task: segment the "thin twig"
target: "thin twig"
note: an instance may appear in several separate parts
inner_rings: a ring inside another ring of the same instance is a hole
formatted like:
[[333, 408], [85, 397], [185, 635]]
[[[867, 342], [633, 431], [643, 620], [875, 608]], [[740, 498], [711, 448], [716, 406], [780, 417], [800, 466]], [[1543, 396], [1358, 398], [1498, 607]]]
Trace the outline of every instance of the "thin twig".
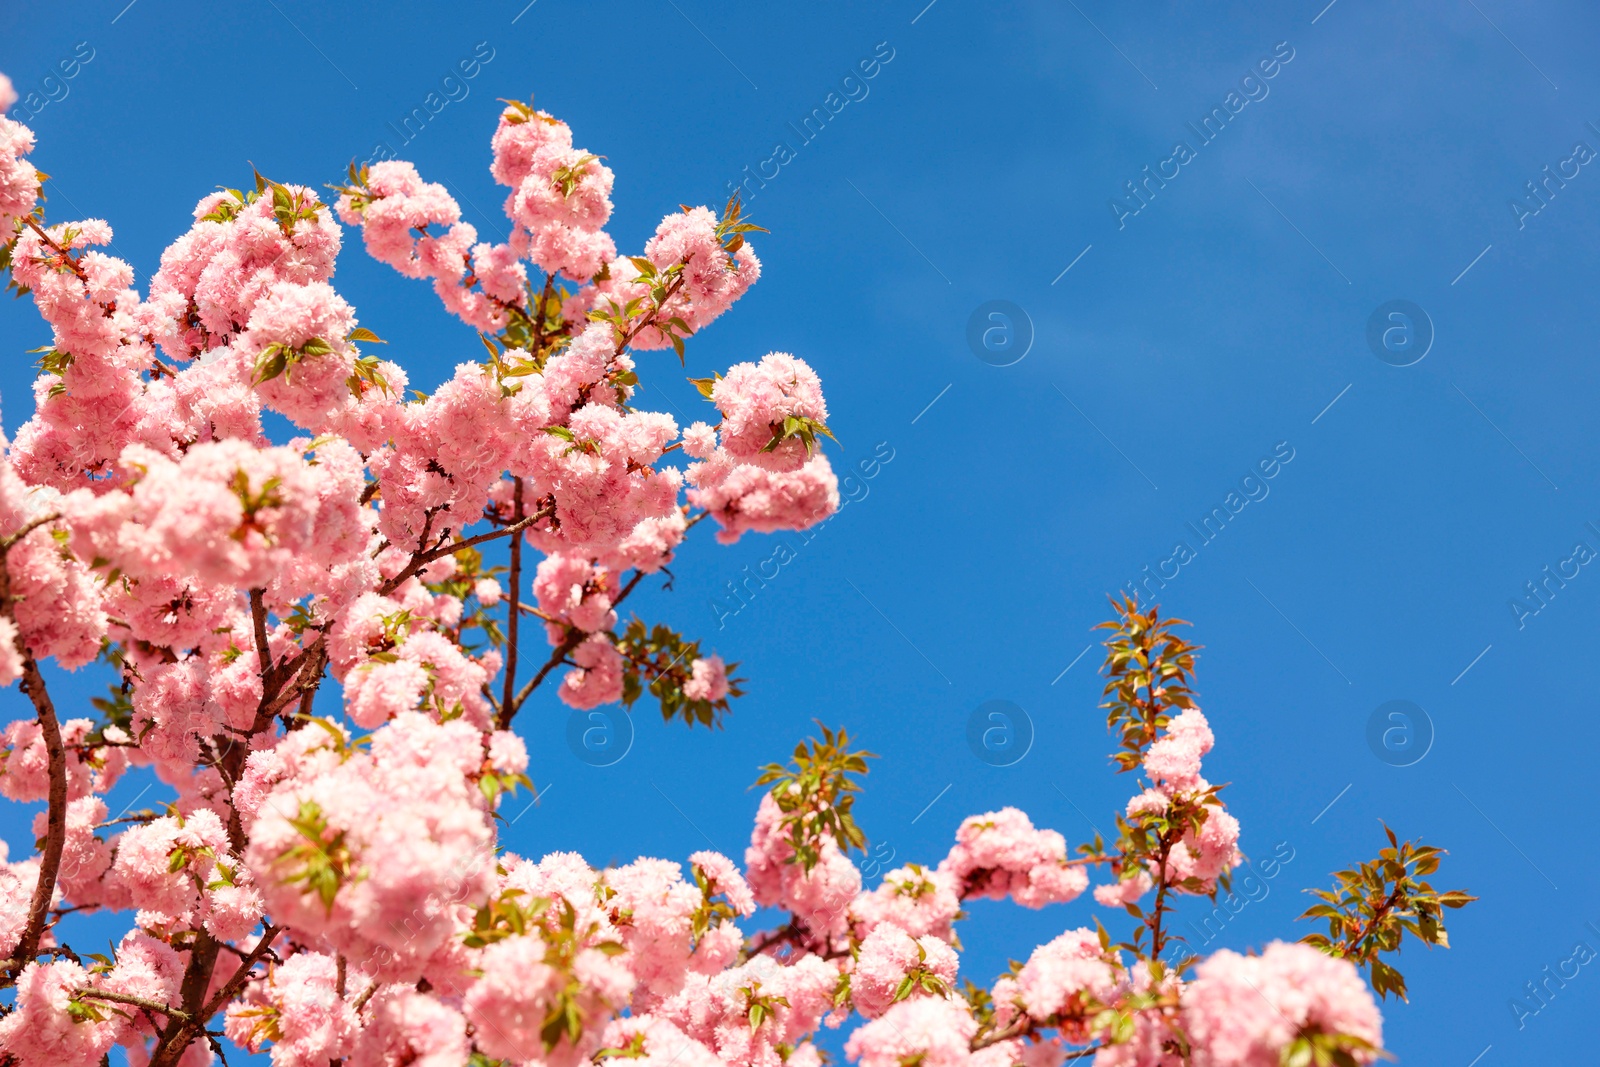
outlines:
[[[24, 216], [22, 221], [39, 236], [41, 240], [56, 252], [75, 275], [82, 281], [87, 282], [87, 275], [80, 263], [72, 255], [69, 249], [65, 248], [56, 241], [30, 217]], [[108, 305], [101, 304], [101, 308]]]
[[160, 1002], [133, 995], [111, 991], [87, 988], [74, 991], [73, 997], [80, 999], [87, 998], [131, 1005], [159, 1013], [180, 1021], [188, 1021], [189, 1014], [180, 1009], [171, 1007]]
[[52, 512], [29, 522], [20, 529], [0, 542], [0, 556], [8, 551], [35, 530], [41, 526], [57, 520], [62, 516], [59, 512]]
[[503, 528], [458, 541], [442, 541], [431, 548], [417, 552], [402, 571], [379, 588], [380, 595], [386, 595], [393, 591], [428, 564], [439, 558], [488, 541], [519, 533], [543, 519], [554, 516], [556, 510], [553, 504], [536, 513]]
[[352, 1002], [351, 1007], [352, 1012], [358, 1015], [367, 1003], [379, 988], [379, 984], [375, 980]]
[[[502, 707], [498, 722], [500, 729], [507, 729], [515, 716], [525, 702], [550, 673], [565, 660], [567, 656], [590, 636], [588, 632], [572, 627], [565, 638], [554, 648], [550, 657], [535, 676], [518, 692], [513, 700]], [[634, 575], [613, 600], [614, 606], [625, 600], [644, 577], [645, 571], [636, 571]]]

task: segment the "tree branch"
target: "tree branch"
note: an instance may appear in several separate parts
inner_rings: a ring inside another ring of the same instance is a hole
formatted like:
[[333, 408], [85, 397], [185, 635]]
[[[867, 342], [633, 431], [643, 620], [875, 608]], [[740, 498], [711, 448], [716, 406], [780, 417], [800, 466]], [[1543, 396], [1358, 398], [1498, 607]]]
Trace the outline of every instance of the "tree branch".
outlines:
[[[656, 322], [667, 303], [682, 287], [686, 279], [685, 275], [680, 272], [668, 286], [663, 299], [635, 324], [625, 332], [616, 347], [616, 354], [621, 355], [629, 343], [642, 331]], [[680, 261], [680, 265], [686, 265], [690, 257], [686, 256]]]
[[61, 517], [60, 512], [53, 512], [30, 521], [17, 531], [0, 542], [0, 554], [4, 554], [36, 529], [51, 522], [55, 521]]
[[173, 1008], [160, 1002], [133, 995], [98, 989], [86, 988], [77, 990], [72, 994], [74, 998], [99, 1000], [130, 1005], [159, 1013], [181, 1022], [189, 1020], [189, 1014], [180, 1009]]
[[1378, 926], [1386, 915], [1397, 905], [1402, 895], [1399, 884], [1383, 900], [1375, 905], [1373, 915], [1358, 931], [1355, 935], [1340, 943], [1337, 947], [1339, 957], [1347, 959], [1356, 954], [1358, 963], [1366, 963], [1365, 959], [1361, 953], [1362, 944]]
[[1156, 895], [1153, 915], [1151, 919], [1152, 938], [1151, 957], [1158, 958], [1165, 944], [1163, 937], [1162, 925], [1164, 912], [1167, 907], [1165, 900], [1169, 887], [1167, 880], [1167, 861], [1174, 842], [1169, 838], [1170, 831], [1161, 835], [1161, 847], [1158, 861]]
[[970, 1051], [975, 1052], [991, 1046], [1024, 1035], [1033, 1029], [1034, 1021], [1023, 1011], [1008, 1025], [998, 1030], [974, 1038], [970, 1044]]
[[[23, 216], [22, 221], [38, 235], [41, 240], [61, 257], [63, 262], [80, 281], [87, 282], [87, 275], [77, 258], [73, 256], [69, 250], [61, 245], [55, 240], [29, 216]], [[103, 309], [106, 304], [99, 304]]]
[[[250, 953], [244, 956], [231, 978], [207, 1001], [179, 1015], [172, 1015], [168, 1025], [159, 1037], [148, 1067], [176, 1067], [188, 1046], [205, 1032], [205, 1024], [219, 1009], [239, 993], [254, 967], [270, 950], [271, 944], [284, 927], [269, 924]], [[208, 976], [215, 963], [215, 951], [207, 971]], [[203, 984], [198, 990], [204, 996], [205, 988]], [[190, 991], [186, 989], [186, 1004]], [[184, 980], [187, 987], [189, 974]]]
[[241, 961], [233, 976], [229, 980], [212, 998], [203, 1009], [200, 1021], [202, 1026], [206, 1020], [237, 994], [244, 984], [253, 968], [271, 949], [271, 945], [276, 936], [283, 931], [284, 927], [280, 925], [268, 925], [263, 931], [254, 948]]
[[[35, 958], [46, 925], [64, 850], [68, 796], [66, 753], [56, 712], [35, 659], [29, 652], [24, 658], [24, 671], [21, 687], [35, 705], [48, 757], [49, 786], [46, 836], [40, 855], [39, 875], [30, 904], [27, 922], [14, 954], [6, 965], [6, 985], [14, 984], [22, 969]], [[7, 581], [4, 601], [9, 615], [9, 590]]]
[[267, 615], [264, 603], [264, 592], [260, 589], [251, 589], [248, 594], [253, 622], [255, 640], [257, 644], [261, 675], [265, 684], [273, 666], [271, 654], [268, 645]]
[[359, 1017], [361, 1011], [374, 994], [376, 993], [379, 987], [379, 983], [374, 981], [351, 1003], [351, 1010]]
[[382, 596], [392, 592], [430, 562], [463, 549], [513, 534], [519, 534], [542, 519], [554, 516], [556, 508], [552, 505], [503, 528], [458, 541], [442, 542], [429, 549], [419, 550], [401, 572], [381, 586], [378, 591]]
[[[509, 576], [511, 609], [508, 614], [507, 651], [501, 708], [507, 707], [515, 694], [515, 679], [517, 667], [520, 611], [518, 599], [520, 595], [523, 536], [519, 532], [511, 538]], [[516, 477], [514, 482], [513, 513], [511, 527], [516, 528], [524, 519], [524, 485], [522, 477]]]
[[[566, 637], [554, 648], [550, 657], [535, 676], [520, 690], [512, 700], [501, 707], [498, 724], [501, 729], [507, 729], [520, 708], [547, 676], [580, 644], [589, 637], [590, 633], [571, 627]], [[629, 596], [643, 578], [645, 572], [637, 571], [613, 601], [613, 605], [619, 604]]]

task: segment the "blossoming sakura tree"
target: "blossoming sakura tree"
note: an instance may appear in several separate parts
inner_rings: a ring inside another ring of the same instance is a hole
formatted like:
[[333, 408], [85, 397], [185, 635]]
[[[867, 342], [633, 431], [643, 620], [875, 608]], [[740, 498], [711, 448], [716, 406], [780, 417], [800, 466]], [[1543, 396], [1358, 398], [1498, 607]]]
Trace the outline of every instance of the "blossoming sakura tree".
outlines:
[[[306, 188], [269, 181], [204, 197], [140, 297], [103, 221], [46, 222], [28, 128], [0, 117], [0, 236], [11, 281], [49, 323], [32, 413], [0, 460], [0, 684], [17, 683], [32, 713], [4, 727], [0, 794], [40, 810], [35, 851], [0, 868], [0, 1063], [17, 1067], [94, 1067], [120, 1046], [131, 1064], [204, 1065], [232, 1044], [288, 1067], [479, 1067], [640, 1060], [640, 1067], [819, 1067], [816, 1031], [858, 1018], [844, 1048], [863, 1067], [1047, 1067], [1088, 1055], [1106, 1066], [1367, 1064], [1382, 1051], [1377, 994], [1405, 992], [1386, 956], [1406, 935], [1445, 945], [1441, 911], [1472, 899], [1427, 885], [1440, 852], [1390, 837], [1377, 860], [1345, 872], [1307, 915], [1328, 920], [1328, 934], [1195, 960], [1169, 926], [1177, 897], [1217, 895], [1241, 860], [1238, 825], [1200, 769], [1214, 734], [1190, 694], [1195, 651], [1154, 611], [1118, 602], [1105, 669], [1117, 764], [1142, 778], [1111, 840], [1076, 848], [1012, 808], [966, 818], [945, 858], [895, 870], [870, 889], [849, 856], [866, 842], [850, 806], [869, 756], [830, 729], [769, 769], [744, 867], [712, 851], [597, 870], [573, 853], [527, 859], [497, 850], [496, 808], [528, 766], [515, 716], [546, 680], [574, 708], [653, 697], [666, 718], [713, 725], [740, 691], [726, 664], [677, 632], [617, 614], [638, 583], [670, 562], [691, 528], [709, 516], [720, 540], [821, 522], [838, 504], [820, 381], [804, 360], [777, 352], [697, 383], [719, 420], [690, 425], [634, 406], [637, 352], [676, 349], [729, 308], [761, 271], [738, 203], [669, 213], [637, 256], [619, 257], [607, 231], [613, 173], [552, 116], [511, 103], [492, 135], [492, 176], [507, 188], [508, 241], [483, 243], [446, 191], [403, 161], [354, 170], [332, 206]], [[342, 224], [358, 228], [371, 255], [431, 287], [486, 347], [430, 395], [418, 393], [331, 284]], [[960, 973], [956, 930], [965, 900], [1004, 897], [1027, 909], [1069, 903], [1090, 887], [1094, 902], [1132, 918], [1127, 940], [1078, 925], [982, 986]], [[56, 708], [40, 668], [47, 658], [68, 671], [102, 660], [117, 681], [91, 714]], [[130, 766], [149, 769], [169, 795], [164, 807], [111, 819], [103, 796]], [[128, 914], [128, 930], [108, 956], [68, 945], [69, 915], [88, 909]], [[534, 671], [517, 659], [522, 618], [541, 622], [551, 652]], [[277, 444], [262, 429], [271, 410], [305, 433]], [[758, 905], [788, 913], [773, 929], [745, 933]], [[0, 77], [0, 111], [15, 99]]]

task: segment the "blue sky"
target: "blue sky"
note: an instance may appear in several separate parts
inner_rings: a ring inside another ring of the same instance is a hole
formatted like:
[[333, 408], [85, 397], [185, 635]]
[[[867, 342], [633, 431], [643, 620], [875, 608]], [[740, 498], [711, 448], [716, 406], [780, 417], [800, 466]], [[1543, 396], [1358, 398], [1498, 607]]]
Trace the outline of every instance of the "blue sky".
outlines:
[[[642, 359], [643, 401], [697, 417], [698, 396], [684, 380], [780, 349], [806, 358], [824, 377], [842, 467], [867, 462], [846, 507], [734, 613], [714, 599], [774, 556], [775, 541], [751, 536], [729, 549], [698, 537], [636, 604], [740, 661], [751, 691], [718, 734], [665, 726], [642, 704], [628, 755], [603, 769], [580, 762], [567, 745], [568, 711], [548, 696], [522, 715], [544, 801], [511, 827], [514, 850], [579, 849], [595, 864], [707, 847], [741, 854], [755, 806], [754, 765], [783, 755], [815, 718], [846, 725], [880, 756], [857, 812], [880, 857], [937, 861], [962, 815], [1013, 803], [1077, 841], [1106, 826], [1133, 786], [1110, 771], [1091, 631], [1122, 584], [1165, 572], [1164, 608], [1197, 623], [1200, 697], [1219, 739], [1206, 771], [1228, 789], [1250, 856], [1294, 855], [1214, 943], [1240, 948], [1305, 933], [1302, 890], [1379, 847], [1379, 820], [1451, 851], [1440, 880], [1483, 897], [1451, 923], [1451, 951], [1405, 950], [1413, 1002], [1387, 1007], [1387, 1040], [1402, 1062], [1498, 1067], [1586, 1049], [1600, 983], [1590, 964], [1519, 1026], [1509, 1002], [1585, 943], [1600, 949], [1600, 861], [1580, 817], [1595, 799], [1591, 635], [1600, 612], [1600, 573], [1574, 547], [1600, 551], [1600, 462], [1590, 444], [1599, 389], [1593, 367], [1600, 168], [1574, 148], [1600, 152], [1600, 81], [1590, 51], [1600, 20], [1588, 5], [1480, 0], [1193, 5], [900, 0], [755, 7], [710, 0], [584, 5], [569, 0], [387, 5], [382, 15], [294, 0], [245, 5], [95, 0], [85, 5], [0, 11], [0, 69], [43, 102], [34, 120], [53, 218], [106, 217], [143, 283], [204, 192], [248, 180], [250, 162], [279, 181], [326, 183], [382, 140], [452, 187], [485, 233], [501, 227], [487, 144], [501, 97], [535, 97], [617, 172], [612, 235], [634, 250], [679, 202], [720, 204], [745, 171], [778, 175], [752, 189], [764, 277], [733, 312], [689, 343], [687, 372], [659, 352]], [[471, 333], [349, 239], [335, 282], [425, 390], [479, 352]], [[1038, 942], [1090, 919], [1088, 900], [1036, 913], [979, 904], [962, 932], [966, 973], [985, 982]], [[8, 434], [28, 415], [32, 348], [49, 338], [29, 306], [0, 304], [0, 395]], [[991, 699], [1025, 709], [1035, 740], [1013, 766], [985, 765], [967, 745], [968, 718]], [[1035, 336], [1025, 358], [1002, 368], [968, 347], [969, 316], [993, 299], [1023, 308]], [[1423, 309], [1434, 337], [1424, 359], [1380, 358], [1367, 343], [1368, 318], [1395, 299]], [[1424, 709], [1433, 742], [1409, 767], [1368, 747], [1368, 720], [1395, 699]], [[394, 127], [434, 92], [453, 98], [403, 145]], [[794, 128], [833, 92], [850, 99], [808, 143]], [[86, 671], [60, 683], [68, 708], [101, 686]], [[1208, 543], [1191, 529], [1216, 507], [1231, 517]], [[1229, 120], [1208, 144], [1191, 127], [1219, 107]], [[1552, 595], [1511, 606], [1550, 566]], [[28, 831], [9, 810], [0, 830], [19, 853]], [[461, 62], [487, 56], [470, 80], [442, 82]], [[24, 714], [20, 695], [6, 691], [0, 719]]]

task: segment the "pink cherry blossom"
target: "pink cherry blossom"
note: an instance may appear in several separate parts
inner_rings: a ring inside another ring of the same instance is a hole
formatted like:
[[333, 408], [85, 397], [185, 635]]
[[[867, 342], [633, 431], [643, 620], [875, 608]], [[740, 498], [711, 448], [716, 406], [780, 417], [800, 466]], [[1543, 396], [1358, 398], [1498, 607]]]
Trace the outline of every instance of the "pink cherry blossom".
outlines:
[[333, 956], [314, 952], [301, 952], [270, 971], [266, 982], [252, 985], [244, 998], [229, 1007], [226, 1026], [230, 1040], [254, 1052], [270, 1041], [274, 1067], [324, 1067], [328, 1061], [348, 1055], [359, 1030], [359, 1020], [349, 1003], [336, 992], [338, 964]]
[[684, 695], [692, 700], [705, 700], [714, 702], [724, 699], [729, 691], [725, 665], [719, 656], [714, 655], [710, 657], [697, 658], [692, 662], [691, 678], [683, 687]]
[[1035, 908], [1073, 900], [1087, 888], [1088, 879], [1081, 867], [1068, 865], [1065, 839], [1056, 831], [1035, 829], [1025, 814], [1014, 807], [965, 819], [957, 833], [957, 843], [941, 865], [962, 886], [961, 895], [1000, 899], [1008, 896], [1023, 906]]
[[[1183, 1024], [1192, 1041], [1196, 1067], [1274, 1067], [1286, 1048], [1297, 1036], [1317, 1033], [1349, 1035], [1373, 1047], [1381, 1047], [1381, 1017], [1368, 989], [1350, 962], [1331, 958], [1308, 945], [1273, 942], [1258, 956], [1243, 956], [1224, 948], [1199, 965], [1183, 1000]], [[1375, 1060], [1375, 1054], [1359, 1048], [1351, 1054], [1358, 1064]]]
[[893, 925], [883, 924], [874, 929], [860, 944], [850, 980], [851, 997], [855, 1008], [866, 1019], [878, 1018], [894, 1003], [908, 996], [946, 995], [953, 990], [958, 966], [956, 954], [946, 942], [930, 935], [915, 939]]
[[898, 1067], [912, 1057], [928, 1067], [967, 1067], [971, 1056], [968, 1045], [978, 1028], [963, 1000], [941, 998], [916, 998], [894, 1005], [879, 1019], [867, 1023], [853, 1032], [845, 1046], [846, 1056], [863, 1067]]

